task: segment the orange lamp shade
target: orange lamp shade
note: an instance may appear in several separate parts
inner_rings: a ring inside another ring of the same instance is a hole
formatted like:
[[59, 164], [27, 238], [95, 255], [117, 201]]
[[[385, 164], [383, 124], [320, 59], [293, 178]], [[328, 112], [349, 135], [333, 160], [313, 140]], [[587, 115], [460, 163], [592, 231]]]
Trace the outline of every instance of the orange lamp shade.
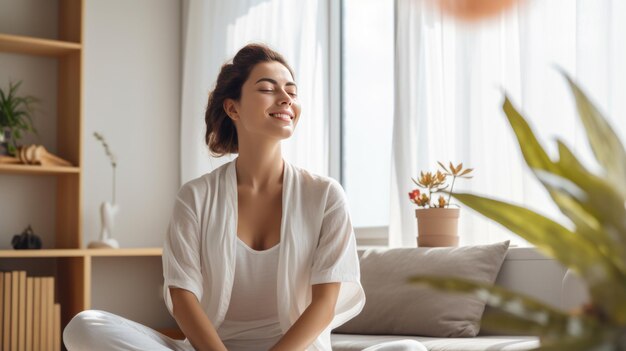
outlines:
[[476, 20], [496, 15], [508, 9], [520, 1], [521, 0], [433, 0], [434, 4], [441, 9], [443, 13], [465, 20]]

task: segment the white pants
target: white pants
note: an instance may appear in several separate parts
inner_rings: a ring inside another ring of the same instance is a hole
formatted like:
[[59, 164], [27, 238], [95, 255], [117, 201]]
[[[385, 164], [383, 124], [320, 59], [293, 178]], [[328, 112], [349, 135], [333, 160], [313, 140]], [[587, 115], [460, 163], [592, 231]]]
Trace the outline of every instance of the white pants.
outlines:
[[173, 351], [194, 351], [193, 347], [182, 340], [174, 340], [148, 327], [108, 312], [95, 310], [82, 311], [75, 316], [65, 328], [63, 332], [63, 341], [68, 351], [154, 351]]
[[[148, 327], [108, 312], [95, 310], [82, 311], [74, 317], [63, 331], [63, 341], [68, 351], [195, 351], [189, 343], [182, 340], [174, 340]], [[416, 341], [408, 340], [387, 342], [370, 347], [363, 351], [426, 351], [425, 347]]]

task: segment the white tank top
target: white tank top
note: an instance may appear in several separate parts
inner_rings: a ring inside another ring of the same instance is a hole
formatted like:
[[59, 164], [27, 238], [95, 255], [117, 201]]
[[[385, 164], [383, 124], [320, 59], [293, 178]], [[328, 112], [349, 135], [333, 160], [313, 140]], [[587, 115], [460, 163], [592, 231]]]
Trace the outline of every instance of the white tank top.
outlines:
[[236, 257], [236, 263], [232, 293], [228, 309], [224, 321], [217, 330], [220, 337], [229, 351], [256, 351], [267, 350], [277, 343], [282, 336], [282, 332], [278, 318], [277, 305], [277, 274], [280, 243], [267, 250], [259, 251], [253, 249], [237, 238]]

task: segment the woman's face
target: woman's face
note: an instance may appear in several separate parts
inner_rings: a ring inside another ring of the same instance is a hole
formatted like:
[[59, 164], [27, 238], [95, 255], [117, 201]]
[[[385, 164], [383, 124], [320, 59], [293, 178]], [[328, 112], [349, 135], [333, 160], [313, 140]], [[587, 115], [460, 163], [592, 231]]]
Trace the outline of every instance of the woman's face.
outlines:
[[240, 139], [243, 137], [260, 134], [278, 139], [284, 139], [291, 136], [299, 119], [300, 111], [300, 106], [297, 95], [297, 87], [289, 70], [281, 63], [273, 61], [260, 63], [254, 66], [248, 78], [242, 86], [241, 96], [239, 101], [230, 100], [225, 102], [225, 109], [229, 115], [235, 122]]

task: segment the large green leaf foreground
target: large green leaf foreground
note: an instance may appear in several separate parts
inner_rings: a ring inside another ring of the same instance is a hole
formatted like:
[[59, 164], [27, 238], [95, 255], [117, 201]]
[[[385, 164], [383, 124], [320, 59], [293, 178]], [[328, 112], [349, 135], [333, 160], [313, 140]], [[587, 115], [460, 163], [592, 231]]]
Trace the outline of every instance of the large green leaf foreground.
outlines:
[[542, 346], [537, 350], [626, 350], [626, 150], [607, 121], [572, 79], [563, 72], [576, 100], [578, 112], [594, 155], [602, 169], [602, 174], [594, 174], [587, 170], [563, 141], [557, 140], [559, 160], [553, 161], [538, 141], [529, 125], [506, 96], [502, 107], [515, 134], [525, 161], [561, 211], [572, 222], [567, 227], [526, 208], [474, 194], [460, 193], [453, 196], [468, 207], [497, 222], [536, 246], [540, 250], [578, 273], [590, 288], [591, 302], [582, 312], [563, 313], [532, 299], [495, 287], [455, 278], [435, 277], [413, 277], [410, 282], [426, 284], [438, 289], [472, 294], [490, 305], [501, 309], [503, 313], [482, 320], [489, 328], [540, 336]]

